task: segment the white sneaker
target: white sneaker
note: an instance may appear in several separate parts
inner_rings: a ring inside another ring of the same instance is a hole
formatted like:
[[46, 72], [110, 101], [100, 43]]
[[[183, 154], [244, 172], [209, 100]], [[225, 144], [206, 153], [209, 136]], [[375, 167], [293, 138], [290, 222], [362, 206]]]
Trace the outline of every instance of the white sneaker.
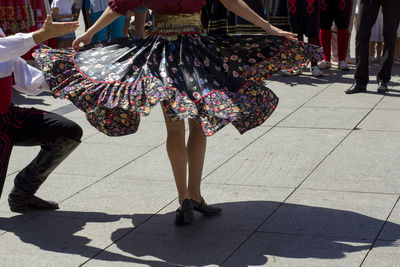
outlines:
[[330, 61], [327, 61], [323, 60], [322, 62], [318, 64], [318, 67], [320, 70], [323, 69], [331, 68], [332, 65]]
[[313, 77], [322, 77], [324, 74], [319, 68], [318, 66], [314, 66], [310, 68], [312, 69], [310, 70]]
[[344, 71], [349, 70], [349, 66], [348, 65], [345, 61], [341, 60], [338, 65], [338, 68], [342, 71]]
[[292, 71], [288, 69], [281, 69], [280, 73], [284, 76], [289, 77], [294, 76], [294, 75], [293, 71]]
[[356, 65], [356, 59], [354, 58], [346, 58], [345, 62], [348, 64], [352, 65]]
[[279, 72], [283, 75], [288, 77], [301, 75], [302, 74], [302, 70], [298, 68], [293, 68], [295, 69], [283, 69]]

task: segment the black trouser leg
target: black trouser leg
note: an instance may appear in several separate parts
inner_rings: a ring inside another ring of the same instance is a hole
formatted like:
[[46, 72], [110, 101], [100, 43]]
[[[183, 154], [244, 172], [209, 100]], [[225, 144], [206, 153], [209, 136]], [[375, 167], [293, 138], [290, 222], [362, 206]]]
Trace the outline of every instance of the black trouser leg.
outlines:
[[52, 171], [80, 144], [80, 139], [82, 135], [82, 130], [77, 124], [56, 114], [48, 113], [34, 109], [23, 109], [14, 107], [13, 115], [15, 119], [15, 127], [12, 128], [12, 133], [14, 144], [21, 146], [31, 146], [40, 145], [41, 149], [36, 158], [27, 166], [21, 171], [17, 175], [14, 182], [14, 187], [11, 192], [8, 199], [11, 211], [21, 211], [27, 209], [54, 209], [59, 207], [55, 202], [49, 202], [39, 199], [34, 195], [40, 186], [47, 178]]
[[393, 64], [395, 47], [397, 33], [397, 29], [399, 24], [400, 14], [400, 0], [382, 0], [383, 22], [383, 34], [384, 42], [382, 62], [380, 69], [377, 76], [377, 80], [381, 80], [385, 83], [389, 82], [391, 77], [391, 72]]
[[[3, 189], [6, 176], [10, 157], [13, 145], [11, 141], [6, 132], [0, 131], [0, 196]], [[0, 116], [0, 124], [2, 124], [1, 119], [2, 121], [1, 114]], [[2, 128], [1, 126], [0, 129]]]
[[361, 0], [359, 11], [359, 22], [357, 27], [356, 40], [356, 70], [354, 76], [357, 83], [364, 86], [368, 83], [369, 79], [369, 45], [371, 30], [376, 20], [380, 6], [380, 2], [378, 1]]
[[42, 145], [39, 153], [33, 161], [21, 171], [17, 175], [14, 181], [14, 186], [9, 195], [8, 201], [12, 211], [19, 211], [27, 209], [57, 209], [59, 206], [55, 203], [41, 200], [34, 196], [34, 195], [41, 185], [55, 168], [81, 143], [65, 137], [59, 137], [52, 142], [48, 142]]

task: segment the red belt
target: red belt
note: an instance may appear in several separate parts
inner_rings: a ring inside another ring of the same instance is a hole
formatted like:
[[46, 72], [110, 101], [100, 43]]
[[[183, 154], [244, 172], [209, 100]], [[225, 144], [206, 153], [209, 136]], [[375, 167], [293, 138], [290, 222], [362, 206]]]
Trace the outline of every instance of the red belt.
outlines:
[[13, 80], [12, 76], [8, 76], [10, 77], [0, 78], [0, 114], [4, 114], [8, 112], [12, 101], [12, 92]]

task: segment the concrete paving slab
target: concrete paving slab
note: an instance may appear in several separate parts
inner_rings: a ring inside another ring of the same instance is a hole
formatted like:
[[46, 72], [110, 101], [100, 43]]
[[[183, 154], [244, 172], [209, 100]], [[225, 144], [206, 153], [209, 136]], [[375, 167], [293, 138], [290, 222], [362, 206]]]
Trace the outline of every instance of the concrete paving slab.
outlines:
[[14, 146], [12, 150], [11, 156], [9, 162], [8, 170], [7, 171], [7, 175], [12, 176], [13, 179], [14, 177], [14, 173], [22, 169], [34, 159], [40, 150], [40, 147], [26, 147]]
[[[219, 228], [211, 228], [200, 224], [177, 228], [173, 225], [151, 224], [146, 224], [137, 228], [119, 241], [111, 248], [110, 252], [115, 254], [119, 251], [123, 251], [131, 255], [133, 259], [132, 263], [146, 264], [149, 266], [157, 265], [160, 261], [179, 266], [198, 266], [219, 265], [249, 236], [250, 232]], [[91, 260], [89, 266], [98, 266], [99, 260], [104, 261], [105, 255], [100, 254]]]
[[400, 160], [400, 143], [393, 140], [399, 140], [400, 136], [399, 132], [365, 131], [353, 131], [348, 137], [310, 176], [304, 183], [301, 188], [319, 189], [345, 191], [372, 192], [400, 194], [400, 168], [398, 163]]
[[274, 126], [281, 121], [287, 117], [297, 109], [297, 107], [293, 107], [278, 105], [277, 109], [274, 112], [269, 119], [260, 126]]
[[323, 128], [338, 129], [353, 129], [365, 116], [369, 111], [369, 109], [332, 108], [310, 107], [305, 106], [300, 108], [280, 123], [277, 126], [292, 127]]
[[[280, 81], [273, 81], [268, 84], [268, 88], [272, 89], [279, 98], [279, 102], [278, 107], [298, 107], [302, 105], [308, 101], [324, 89], [324, 87], [310, 84], [306, 86], [302, 85], [292, 84], [287, 84]], [[309, 78], [306, 79], [309, 80]]]
[[224, 184], [247, 185], [274, 186], [283, 187], [296, 187], [344, 137], [348, 131], [344, 130], [310, 129], [275, 128], [266, 134], [253, 143], [207, 177], [205, 181], [215, 183]]
[[80, 192], [73, 197], [63, 202], [63, 209], [68, 210], [73, 210], [87, 212], [103, 212], [113, 214], [133, 215], [132, 220], [134, 226], [140, 224], [170, 203], [177, 195], [175, 185], [173, 181], [168, 182], [121, 179], [116, 179], [106, 178]]
[[[222, 164], [227, 160], [256, 139], [266, 133], [270, 129], [267, 127], [261, 127], [248, 131], [244, 135], [240, 135], [234, 127], [230, 125], [228, 125], [207, 140], [207, 152], [204, 167], [203, 175], [206, 175]], [[140, 158], [139, 158], [111, 175], [111, 177], [141, 179], [147, 180], [148, 179], [156, 180], [171, 181], [173, 177], [165, 146], [165, 144], [161, 144], [161, 145]]]
[[[90, 176], [71, 175], [67, 174], [53, 173], [48, 178], [42, 185], [37, 192], [36, 195], [44, 199], [52, 200], [60, 203], [61, 209], [63, 205], [61, 202], [66, 199], [72, 196], [76, 193], [79, 192], [96, 181], [101, 179], [100, 177]], [[8, 203], [7, 199], [8, 195], [12, 188], [14, 184], [13, 179], [7, 179], [0, 202], [0, 211], [9, 211]]]
[[[201, 227], [217, 229], [217, 228], [239, 230], [250, 230], [255, 231], [292, 191], [292, 189], [286, 188], [275, 188], [248, 186], [242, 186], [207, 184], [203, 184], [202, 189], [203, 195], [207, 203], [214, 205], [222, 209], [221, 215], [210, 217], [203, 216], [199, 213], [195, 211], [195, 220], [193, 223], [194, 227], [199, 227], [196, 225], [203, 225]], [[175, 211], [178, 207], [178, 202], [174, 201], [162, 210], [155, 216], [150, 219], [148, 223], [172, 225], [175, 219]]]
[[373, 108], [383, 97], [383, 95], [372, 92], [368, 93], [349, 95], [345, 94], [344, 90], [351, 86], [351, 83], [334, 83], [327, 89], [323, 91], [311, 100], [304, 105], [307, 106], [321, 107], [342, 108]]
[[400, 110], [373, 110], [368, 116], [365, 120], [363, 120], [359, 126], [359, 128], [366, 130], [390, 131], [400, 131], [400, 120], [398, 119], [400, 116]]
[[399, 92], [398, 96], [389, 96], [385, 95], [385, 96], [379, 103], [375, 108], [376, 109], [383, 109], [396, 110], [400, 109], [400, 94]]
[[85, 140], [87, 143], [104, 144], [117, 144], [127, 146], [131, 144], [136, 145], [147, 145], [153, 147], [158, 146], [164, 143], [166, 139], [165, 122], [148, 121], [142, 120], [138, 131], [134, 134], [124, 136], [116, 137], [111, 137], [99, 132], [94, 128], [98, 134], [91, 137]]
[[222, 265], [227, 267], [252, 266], [277, 266], [281, 267], [302, 266], [358, 266], [365, 256], [370, 246], [370, 241], [354, 240], [345, 242], [331, 238], [314, 236], [273, 233], [263, 233], [257, 232], [227, 261]]
[[104, 176], [114, 171], [144, 154], [153, 147], [149, 146], [146, 144], [130, 144], [132, 145], [114, 144], [111, 142], [108, 144], [85, 143], [84, 141], [55, 171], [57, 173], [67, 173], [77, 175], [83, 175]]
[[52, 111], [68, 104], [68, 102], [67, 101], [53, 98], [52, 93], [50, 92], [43, 92], [40, 94], [36, 96], [29, 95], [23, 94], [15, 90], [13, 92], [13, 103], [16, 105], [23, 107], [29, 107], [27, 108], [33, 107], [47, 111]]
[[[335, 237], [339, 241], [347, 242], [355, 239], [360, 240], [368, 240], [373, 241], [377, 236], [387, 217], [397, 200], [397, 196], [381, 194], [353, 193], [345, 192], [337, 192], [309, 190], [297, 190], [265, 223], [259, 230], [265, 232], [300, 234], [310, 235], [322, 237]], [[400, 225], [396, 225], [396, 229], [400, 228]]]
[[361, 266], [364, 267], [387, 266], [399, 266], [400, 258], [400, 241], [382, 241], [378, 240], [374, 245], [372, 249], [369, 253], [367, 257]]
[[[378, 240], [385, 241], [396, 241], [400, 240], [400, 228], [397, 226], [400, 225], [400, 205], [398, 202], [392, 213], [385, 224], [382, 231], [378, 237]], [[398, 244], [400, 244], [399, 241]]]

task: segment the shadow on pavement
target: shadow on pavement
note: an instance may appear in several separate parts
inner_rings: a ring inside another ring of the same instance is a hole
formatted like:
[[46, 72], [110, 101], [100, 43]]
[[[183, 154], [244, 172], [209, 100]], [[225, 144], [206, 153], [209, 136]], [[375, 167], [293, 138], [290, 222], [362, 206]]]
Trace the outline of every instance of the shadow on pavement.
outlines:
[[[223, 209], [223, 213], [215, 217], [206, 217], [196, 214], [196, 219], [190, 226], [178, 227], [174, 225], [174, 212], [159, 214], [112, 215], [99, 212], [83, 212], [65, 211], [47, 212], [31, 220], [32, 214], [19, 215], [9, 218], [0, 218], [0, 227], [4, 230], [15, 234], [22, 242], [34, 245], [45, 251], [79, 255], [88, 259], [94, 258], [99, 261], [114, 262], [120, 261], [124, 262], [146, 264], [153, 266], [163, 266], [167, 263], [181, 265], [201, 266], [210, 264], [221, 265], [237, 248], [241, 247], [228, 262], [227, 266], [263, 265], [269, 261], [270, 257], [335, 259], [344, 258], [348, 254], [369, 249], [385, 222], [356, 212], [293, 204], [284, 204], [269, 218], [272, 211], [279, 206], [281, 202], [263, 201], [247, 201], [216, 204]], [[98, 230], [93, 231], [93, 225], [90, 229], [94, 236], [99, 236], [106, 228], [104, 224], [121, 220], [130, 219], [135, 227], [121, 228], [111, 233], [110, 242], [92, 239], [83, 233], [87, 223], [98, 223]], [[400, 239], [400, 225], [386, 221], [385, 228], [389, 230], [391, 239], [386, 238], [379, 244], [391, 245]], [[122, 253], [102, 250], [113, 241]], [[25, 224], [9, 229], [9, 224], [19, 219], [26, 220]], [[150, 259], [137, 258], [150, 255]], [[259, 230], [249, 239], [255, 229]], [[258, 228], [266, 220], [264, 226]]]
[[44, 101], [44, 98], [40, 98], [40, 96], [50, 96], [53, 94], [50, 92], [42, 92], [39, 96], [32, 97], [28, 95], [24, 94], [21, 93], [15, 90], [13, 92], [13, 103], [16, 105], [41, 105], [50, 106], [50, 104], [46, 104]]
[[[285, 204], [272, 216], [265, 223], [252, 238], [248, 239], [249, 235], [259, 226], [280, 203], [265, 201], [246, 201], [248, 202], [225, 203], [217, 204], [224, 210], [222, 215], [212, 218], [196, 215], [196, 221], [189, 226], [177, 227], [173, 225], [175, 213], [169, 213], [162, 215], [156, 215], [145, 224], [140, 226], [127, 236], [117, 242], [117, 246], [120, 250], [138, 257], [151, 256], [171, 264], [181, 265], [200, 266], [213, 264], [220, 265], [240, 246], [247, 240], [243, 246], [226, 264], [226, 266], [238, 266], [263, 265], [276, 256], [287, 258], [305, 258], [336, 259], [343, 258], [350, 253], [368, 250], [386, 221], [366, 216], [359, 213], [341, 210], [293, 204]], [[400, 239], [400, 225], [388, 222], [384, 225]], [[120, 229], [113, 233], [112, 240], [121, 235], [127, 229]], [[149, 216], [136, 214], [132, 216], [136, 220], [141, 220], [140, 216]], [[385, 239], [388, 243], [394, 243], [397, 239], [389, 240]], [[258, 210], [258, 215], [253, 212], [248, 212], [249, 208], [253, 211]], [[264, 214], [260, 216], [263, 210]]]

